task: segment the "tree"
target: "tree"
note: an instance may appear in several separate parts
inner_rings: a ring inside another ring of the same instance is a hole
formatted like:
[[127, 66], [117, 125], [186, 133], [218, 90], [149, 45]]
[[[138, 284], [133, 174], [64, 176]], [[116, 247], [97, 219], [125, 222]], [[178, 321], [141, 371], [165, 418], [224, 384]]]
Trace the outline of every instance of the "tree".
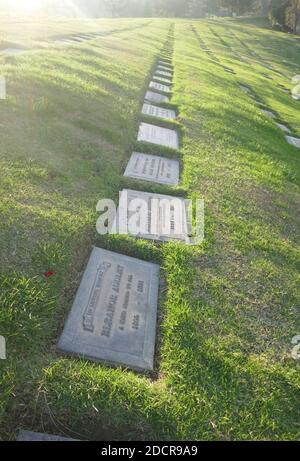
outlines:
[[260, 13], [262, 17], [267, 17], [268, 15], [270, 4], [270, 0], [261, 0], [260, 3]]
[[272, 26], [280, 26], [281, 30], [286, 28], [286, 16], [287, 8], [290, 6], [291, 2], [290, 0], [271, 0], [269, 12], [269, 18]]
[[240, 16], [251, 12], [256, 8], [257, 4], [256, 0], [221, 0], [221, 6], [229, 10], [231, 14], [231, 15], [236, 14]]
[[286, 23], [290, 28], [293, 32], [295, 34], [297, 33], [298, 27], [300, 24], [300, 0], [291, 0], [291, 5], [287, 7], [286, 12]]
[[105, 4], [107, 7], [112, 17], [116, 17], [121, 16], [124, 14], [126, 6], [128, 6], [128, 0], [104, 0]]

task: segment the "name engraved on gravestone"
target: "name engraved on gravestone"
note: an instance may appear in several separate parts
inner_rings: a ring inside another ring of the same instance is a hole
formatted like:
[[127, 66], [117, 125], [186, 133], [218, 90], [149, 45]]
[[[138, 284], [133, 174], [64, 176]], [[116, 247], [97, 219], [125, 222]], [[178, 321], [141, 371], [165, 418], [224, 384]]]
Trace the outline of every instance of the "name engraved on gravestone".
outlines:
[[[183, 242], [189, 244], [191, 243], [191, 237], [192, 228], [190, 220], [189, 208], [189, 202], [180, 197], [124, 189], [121, 193], [116, 222], [116, 227], [120, 233], [126, 233], [132, 236], [145, 239], [164, 242], [171, 241]], [[126, 218], [126, 229], [123, 228], [124, 224], [124, 215]]]
[[171, 93], [171, 87], [166, 85], [164, 85], [154, 81], [151, 81], [149, 87], [149, 88], [153, 89], [166, 93]]
[[59, 349], [67, 353], [76, 355], [96, 361], [103, 361], [113, 365], [119, 365], [138, 370], [152, 370], [154, 358], [157, 304], [159, 280], [159, 266], [157, 265], [98, 248], [94, 248], [83, 277], [73, 305], [58, 345]]
[[167, 109], [152, 105], [148, 104], [144, 104], [142, 108], [142, 113], [151, 116], [166, 119], [175, 119], [176, 117], [176, 112], [173, 110]]
[[138, 141], [146, 142], [176, 149], [180, 148], [179, 147], [179, 140], [177, 131], [165, 128], [150, 124], [145, 123], [141, 123], [139, 128], [138, 137]]
[[147, 91], [146, 96], [145, 94], [145, 99], [146, 101], [159, 103], [164, 102], [169, 102], [169, 100], [168, 96], [157, 93], [151, 91]]
[[174, 185], [178, 185], [179, 181], [179, 161], [158, 156], [143, 153], [133, 152], [127, 166], [124, 176], [153, 182], [163, 184]]
[[18, 441], [31, 442], [29, 441], [46, 442], [50, 442], [52, 441], [57, 442], [62, 441], [60, 442], [77, 441], [75, 440], [70, 438], [42, 433], [27, 431], [20, 430], [18, 436], [16, 440]]
[[157, 71], [156, 69], [155, 74], [165, 76], [163, 77], [168, 77], [172, 78], [172, 74], [169, 72], [158, 70]]
[[298, 138], [291, 136], [286, 136], [286, 138], [289, 144], [293, 145], [295, 147], [300, 148], [300, 138]]

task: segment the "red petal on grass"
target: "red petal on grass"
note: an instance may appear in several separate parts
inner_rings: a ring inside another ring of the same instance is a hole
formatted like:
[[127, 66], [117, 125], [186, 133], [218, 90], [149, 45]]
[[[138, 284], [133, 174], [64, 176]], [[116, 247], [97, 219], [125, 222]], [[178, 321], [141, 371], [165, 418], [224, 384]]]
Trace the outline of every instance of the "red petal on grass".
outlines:
[[51, 277], [55, 275], [55, 272], [49, 271], [50, 272], [46, 272], [45, 271], [44, 276], [47, 278]]

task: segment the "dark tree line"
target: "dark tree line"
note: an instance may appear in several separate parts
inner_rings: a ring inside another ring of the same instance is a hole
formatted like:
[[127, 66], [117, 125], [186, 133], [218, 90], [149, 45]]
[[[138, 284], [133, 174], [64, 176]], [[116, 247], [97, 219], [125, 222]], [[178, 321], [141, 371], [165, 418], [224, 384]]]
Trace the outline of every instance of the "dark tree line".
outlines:
[[[199, 18], [212, 15], [229, 16], [253, 14], [264, 16], [269, 16], [272, 25], [283, 30], [289, 30], [295, 33], [300, 30], [300, 0], [40, 0], [39, 7], [39, 12], [43, 14], [54, 15], [72, 16], [77, 17], [84, 16], [97, 18], [98, 17], [189, 17]], [[13, 1], [9, 0], [0, 0], [0, 11], [7, 11], [14, 12], [15, 7]]]
[[270, 4], [269, 17], [272, 25], [279, 28], [283, 30], [290, 30], [295, 33], [299, 32], [300, 26], [300, 0], [271, 0]]

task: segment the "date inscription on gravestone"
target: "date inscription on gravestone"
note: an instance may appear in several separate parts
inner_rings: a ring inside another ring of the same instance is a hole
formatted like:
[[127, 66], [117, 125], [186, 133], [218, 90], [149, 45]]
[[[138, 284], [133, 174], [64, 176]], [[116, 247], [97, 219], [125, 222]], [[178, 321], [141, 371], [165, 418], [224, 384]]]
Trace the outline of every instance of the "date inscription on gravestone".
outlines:
[[118, 365], [139, 370], [152, 370], [154, 358], [156, 326], [157, 303], [159, 280], [159, 266], [120, 254], [94, 247], [73, 305], [58, 345], [59, 349], [67, 353], [73, 354], [96, 361], [102, 361], [114, 365]]

